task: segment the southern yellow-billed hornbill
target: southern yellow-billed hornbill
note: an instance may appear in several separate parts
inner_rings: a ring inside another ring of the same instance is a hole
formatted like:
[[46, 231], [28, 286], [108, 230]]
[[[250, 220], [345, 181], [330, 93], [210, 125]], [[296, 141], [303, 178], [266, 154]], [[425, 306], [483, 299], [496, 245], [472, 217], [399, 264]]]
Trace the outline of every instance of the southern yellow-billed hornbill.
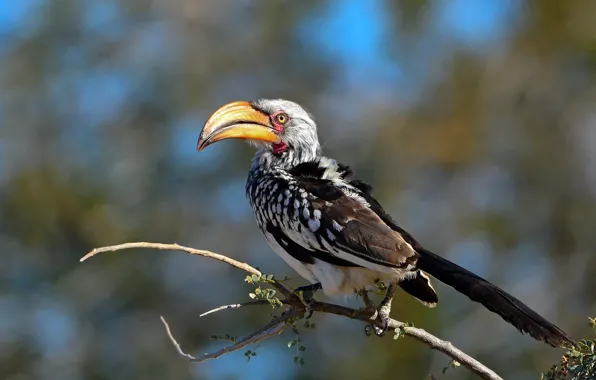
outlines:
[[427, 273], [496, 313], [523, 333], [554, 346], [576, 344], [567, 334], [514, 297], [490, 282], [426, 249], [407, 232], [398, 226], [373, 197], [369, 185], [355, 178], [350, 168], [322, 155], [315, 123], [309, 113], [297, 104], [289, 101], [260, 99], [252, 102], [233, 102], [218, 109], [208, 120], [202, 130], [197, 147], [199, 151], [211, 144], [224, 139], [233, 138], [247, 139], [258, 146], [247, 180], [246, 191], [260, 229], [273, 250], [312, 285], [298, 289], [314, 291], [320, 289], [327, 295], [349, 294], [371, 288], [378, 280], [388, 284], [386, 295], [379, 308], [379, 318], [384, 328], [376, 332], [381, 335], [386, 331], [392, 297], [397, 286], [432, 308], [439, 301]]

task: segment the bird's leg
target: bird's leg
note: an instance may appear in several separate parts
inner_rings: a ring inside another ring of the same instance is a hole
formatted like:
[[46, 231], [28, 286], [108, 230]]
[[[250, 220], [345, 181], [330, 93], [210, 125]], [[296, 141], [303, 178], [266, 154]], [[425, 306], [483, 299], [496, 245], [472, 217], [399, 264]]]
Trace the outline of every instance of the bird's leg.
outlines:
[[380, 337], [385, 335], [389, 327], [391, 306], [394, 294], [396, 290], [397, 286], [397, 282], [391, 282], [388, 286], [384, 299], [381, 302], [378, 309], [378, 317], [381, 323], [381, 327], [375, 326], [375, 334]]
[[368, 290], [364, 289], [361, 290], [356, 293], [361, 296], [365, 305], [365, 307], [360, 310], [367, 312], [373, 313], [373, 314], [370, 319], [374, 321], [377, 317], [378, 315], [376, 306], [370, 298], [368, 294]]
[[322, 289], [321, 282], [309, 285], [299, 287], [294, 290], [294, 292], [298, 297], [302, 303], [305, 307], [305, 311], [304, 318], [308, 319], [312, 316], [313, 312], [312, 305], [313, 297], [315, 292]]

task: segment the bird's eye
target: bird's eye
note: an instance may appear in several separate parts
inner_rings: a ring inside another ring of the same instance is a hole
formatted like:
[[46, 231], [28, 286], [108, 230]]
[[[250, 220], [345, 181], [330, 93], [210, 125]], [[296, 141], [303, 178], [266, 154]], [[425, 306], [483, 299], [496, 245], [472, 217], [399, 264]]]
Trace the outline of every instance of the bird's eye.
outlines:
[[288, 120], [288, 116], [284, 113], [280, 113], [275, 116], [275, 120], [280, 124], [285, 124]]

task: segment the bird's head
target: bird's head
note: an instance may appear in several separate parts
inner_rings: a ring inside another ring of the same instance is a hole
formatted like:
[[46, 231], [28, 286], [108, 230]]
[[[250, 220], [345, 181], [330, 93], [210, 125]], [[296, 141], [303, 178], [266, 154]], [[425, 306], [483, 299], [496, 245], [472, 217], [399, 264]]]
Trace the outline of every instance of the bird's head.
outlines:
[[222, 106], [211, 115], [203, 127], [197, 145], [198, 151], [218, 141], [231, 138], [245, 139], [278, 156], [289, 154], [295, 157], [300, 156], [313, 158], [320, 154], [320, 149], [315, 122], [309, 113], [296, 103], [280, 99], [273, 100], [267, 99], [260, 99], [255, 101], [237, 101]]

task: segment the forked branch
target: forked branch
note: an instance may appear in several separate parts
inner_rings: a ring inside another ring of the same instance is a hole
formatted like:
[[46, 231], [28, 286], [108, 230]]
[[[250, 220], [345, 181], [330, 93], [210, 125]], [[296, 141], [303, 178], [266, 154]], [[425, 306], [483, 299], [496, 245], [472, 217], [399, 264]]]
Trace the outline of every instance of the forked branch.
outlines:
[[177, 341], [172, 334], [169, 326], [163, 317], [160, 317], [170, 340], [179, 354], [191, 361], [200, 363], [210, 359], [215, 359], [226, 354], [233, 352], [247, 346], [280, 334], [287, 325], [287, 321], [294, 317], [298, 314], [296, 310], [292, 310], [273, 319], [262, 327], [243, 338], [235, 342], [232, 346], [226, 347], [214, 353], [207, 353], [198, 358], [184, 352]]
[[[169, 338], [179, 354], [192, 362], [202, 362], [209, 359], [213, 359], [274, 336], [280, 334], [288, 324], [288, 322], [305, 312], [305, 307], [301, 300], [293, 294], [292, 290], [282, 283], [273, 279], [270, 283], [280, 293], [285, 297], [279, 301], [284, 305], [286, 310], [279, 316], [274, 318], [261, 328], [255, 331], [231, 345], [214, 353], [206, 354], [200, 357], [195, 357], [183, 351], [171, 332], [168, 325], [163, 317], [161, 318]], [[500, 376], [490, 369], [454, 346], [450, 342], [442, 340], [422, 329], [410, 326], [405, 323], [392, 319], [389, 328], [398, 331], [425, 344], [431, 348], [442, 352], [483, 379], [490, 380], [503, 380]], [[174, 244], [143, 242], [131, 242], [122, 244], [95, 248], [79, 261], [83, 261], [99, 253], [137, 248], [143, 248], [187, 252], [185, 253], [211, 258], [223, 262], [257, 277], [263, 276], [260, 271], [246, 263], [241, 262], [217, 253]], [[313, 311], [322, 313], [333, 314], [373, 324], [379, 323], [374, 317], [374, 312], [364, 309], [359, 310], [325, 302], [313, 301], [310, 305]], [[201, 314], [203, 316], [224, 310], [253, 305], [269, 305], [269, 300], [256, 300], [241, 304], [225, 305]]]

